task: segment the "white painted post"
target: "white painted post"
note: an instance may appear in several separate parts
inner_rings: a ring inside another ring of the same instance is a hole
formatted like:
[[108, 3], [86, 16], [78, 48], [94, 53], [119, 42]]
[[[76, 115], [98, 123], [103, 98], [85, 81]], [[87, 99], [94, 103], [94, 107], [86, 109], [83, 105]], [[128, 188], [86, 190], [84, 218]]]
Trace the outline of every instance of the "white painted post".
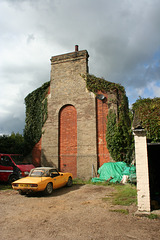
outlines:
[[147, 148], [147, 144], [146, 133], [144, 129], [134, 129], [133, 132], [134, 132], [135, 148], [136, 167], [137, 185], [137, 189], [138, 207], [138, 211], [143, 212], [149, 212], [151, 211], [150, 196], [149, 176], [148, 159]]

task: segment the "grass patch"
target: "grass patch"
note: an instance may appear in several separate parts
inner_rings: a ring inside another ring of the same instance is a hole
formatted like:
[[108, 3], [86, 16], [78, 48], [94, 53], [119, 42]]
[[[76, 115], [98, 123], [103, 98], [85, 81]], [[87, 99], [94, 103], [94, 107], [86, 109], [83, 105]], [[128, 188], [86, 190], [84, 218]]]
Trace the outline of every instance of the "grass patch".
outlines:
[[116, 209], [112, 210], [108, 210], [111, 212], [116, 212], [127, 215], [129, 214], [129, 210], [127, 209]]
[[78, 185], [76, 184], [80, 185], [91, 184], [91, 179], [87, 181], [88, 180], [78, 179], [80, 178], [77, 178], [73, 179], [73, 184]]
[[75, 178], [74, 180], [73, 178], [73, 184], [78, 184], [82, 185], [89, 184], [95, 185], [106, 186], [114, 186], [115, 184], [107, 182], [92, 182], [92, 178], [91, 178], [88, 180], [84, 180], [79, 178]]
[[12, 188], [11, 184], [9, 184], [1, 183], [0, 186], [0, 191], [3, 190], [8, 190], [12, 189]]
[[113, 184], [115, 185], [111, 185], [115, 188], [116, 191], [111, 194], [111, 196], [108, 196], [102, 199], [102, 200], [107, 201], [111, 201], [113, 205], [117, 205], [128, 206], [135, 203], [136, 205], [137, 201], [137, 193], [136, 186], [129, 184], [123, 185], [117, 184]]
[[125, 184], [127, 185], [115, 185], [116, 192], [114, 193], [113, 194], [113, 199], [112, 203], [116, 205], [123, 205], [128, 206], [134, 203], [137, 203], [137, 191], [135, 186], [130, 184]]
[[128, 184], [122, 185], [123, 184], [118, 184], [106, 182], [99, 182], [93, 183], [90, 178], [88, 181], [80, 179], [76, 178], [78, 179], [73, 179], [73, 184], [79, 184], [81, 185], [90, 184], [104, 186], [109, 186], [114, 188], [115, 190], [115, 192], [113, 192], [106, 197], [101, 200], [107, 201], [109, 201], [108, 200], [112, 202], [112, 204], [117, 205], [128, 206], [132, 204], [136, 204], [137, 202], [137, 190], [135, 185]]
[[159, 216], [155, 214], [149, 214], [147, 217], [150, 219], [159, 219]]

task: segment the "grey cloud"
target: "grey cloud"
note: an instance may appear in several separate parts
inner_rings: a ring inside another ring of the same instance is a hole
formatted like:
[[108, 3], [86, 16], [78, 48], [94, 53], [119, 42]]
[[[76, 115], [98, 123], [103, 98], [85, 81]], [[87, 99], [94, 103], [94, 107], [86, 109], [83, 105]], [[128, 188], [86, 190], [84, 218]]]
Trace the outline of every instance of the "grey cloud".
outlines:
[[20, 132], [18, 133], [23, 134], [24, 126], [24, 119], [25, 121], [24, 116], [22, 119], [16, 118], [11, 114], [9, 114], [6, 118], [2, 120], [1, 118], [0, 121], [0, 135], [4, 135], [2, 134], [8, 135], [14, 131], [15, 133]]
[[[132, 102], [137, 93], [137, 89], [143, 90], [148, 88], [151, 81], [155, 83], [160, 81], [160, 66], [159, 62], [160, 56], [160, 33], [159, 29], [160, 23], [160, 13], [159, 15], [160, 4], [160, 0], [143, 0], [139, 1], [127, 0], [75, 0], [39, 0], [35, 1], [29, 0], [3, 0], [0, 4], [3, 9], [0, 14], [1, 24], [1, 30], [0, 49], [2, 53], [0, 63], [1, 67], [0, 74], [1, 89], [6, 84], [15, 84], [15, 88], [18, 88], [21, 95], [20, 100], [13, 98], [9, 100], [17, 103], [10, 108], [2, 105], [2, 108], [7, 108], [10, 113], [10, 118], [13, 122], [14, 110], [19, 101], [22, 101], [29, 92], [39, 87], [50, 78], [50, 57], [56, 55], [74, 51], [74, 45], [78, 43], [80, 50], [87, 49], [90, 55], [89, 62], [90, 73], [103, 77], [107, 80], [120, 83], [127, 88], [133, 88], [129, 91]], [[23, 113], [20, 107], [19, 122], [23, 117]], [[16, 124], [13, 130], [17, 129]]]

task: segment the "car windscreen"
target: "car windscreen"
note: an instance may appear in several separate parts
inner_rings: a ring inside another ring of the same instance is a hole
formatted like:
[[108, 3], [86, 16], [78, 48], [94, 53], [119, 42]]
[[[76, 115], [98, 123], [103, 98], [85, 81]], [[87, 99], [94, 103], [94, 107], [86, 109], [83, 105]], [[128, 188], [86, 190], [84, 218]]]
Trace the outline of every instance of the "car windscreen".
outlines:
[[31, 171], [29, 175], [31, 177], [40, 177], [44, 176], [45, 172], [45, 170], [41, 169], [35, 169], [31, 170]]
[[31, 164], [31, 162], [30, 162], [26, 161], [28, 162], [24, 161], [24, 159], [23, 155], [11, 155], [11, 157], [16, 164], [19, 165], [24, 165]]

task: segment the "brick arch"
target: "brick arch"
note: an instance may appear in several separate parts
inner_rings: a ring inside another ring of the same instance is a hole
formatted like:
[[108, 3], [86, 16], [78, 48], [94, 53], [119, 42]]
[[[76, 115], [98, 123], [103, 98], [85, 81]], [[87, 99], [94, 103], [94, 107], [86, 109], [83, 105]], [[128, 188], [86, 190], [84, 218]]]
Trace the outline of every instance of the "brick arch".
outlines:
[[77, 177], [77, 112], [74, 106], [72, 105], [65, 105], [60, 109], [59, 116], [59, 167], [60, 171], [65, 172], [71, 172], [73, 175], [73, 177]]

